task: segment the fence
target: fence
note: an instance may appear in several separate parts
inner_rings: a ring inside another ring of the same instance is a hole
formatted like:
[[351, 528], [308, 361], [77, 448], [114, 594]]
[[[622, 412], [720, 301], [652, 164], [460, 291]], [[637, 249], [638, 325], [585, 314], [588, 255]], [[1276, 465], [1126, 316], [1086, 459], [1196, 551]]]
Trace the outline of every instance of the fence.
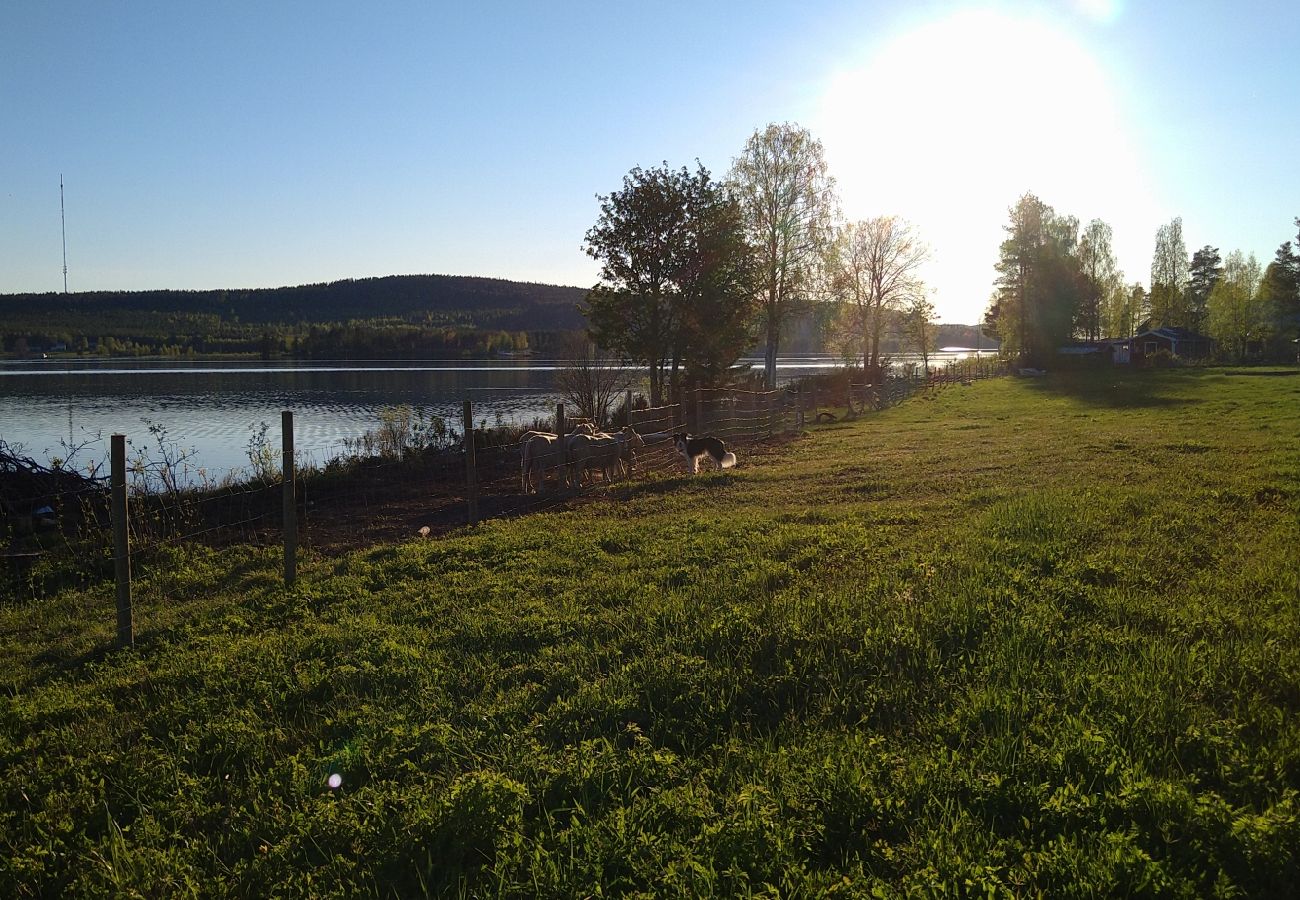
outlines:
[[[964, 361], [927, 375], [913, 374], [878, 384], [809, 382], [774, 391], [703, 389], [688, 391], [674, 404], [633, 410], [630, 390], [624, 400], [630, 424], [620, 433], [588, 439], [572, 437], [584, 420], [567, 419], [564, 405], [558, 403], [552, 433], [527, 432], [510, 442], [492, 442], [493, 429], [475, 425], [471, 401], [465, 401], [457, 446], [345, 460], [327, 455], [328, 448], [296, 447], [292, 411], [283, 412], [278, 472], [268, 451], [255, 481], [201, 490], [182, 486], [165, 466], [151, 473], [140, 459], [128, 461], [125, 435], [111, 436], [109, 484], [92, 477], [49, 495], [41, 509], [70, 552], [105, 562], [111, 556], [116, 595], [118, 644], [133, 644], [132, 576], [143, 567], [165, 562], [164, 548], [192, 542], [216, 546], [237, 543], [282, 547], [284, 584], [294, 584], [300, 548], [324, 550], [353, 542], [362, 531], [375, 540], [450, 529], [492, 518], [555, 508], [589, 496], [605, 494], [620, 483], [681, 474], [684, 470], [672, 438], [680, 430], [719, 437], [738, 451], [816, 423], [898, 403], [917, 390], [941, 390], [949, 385], [1000, 373], [985, 361]], [[50, 547], [42, 549], [6, 553], [12, 565], [28, 565]], [[319, 453], [328, 460], [323, 466], [301, 465]]]

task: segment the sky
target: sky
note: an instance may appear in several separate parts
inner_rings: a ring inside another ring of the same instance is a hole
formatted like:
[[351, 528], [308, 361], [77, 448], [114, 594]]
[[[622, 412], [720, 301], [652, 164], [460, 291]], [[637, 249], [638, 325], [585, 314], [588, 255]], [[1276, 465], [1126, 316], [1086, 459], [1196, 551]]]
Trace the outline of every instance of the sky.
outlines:
[[988, 302], [1008, 208], [1027, 190], [1065, 214], [1108, 221], [1127, 280], [1147, 282], [1157, 227], [1180, 215], [1189, 254], [1204, 244], [1256, 254], [1265, 265], [1300, 215], [1300, 17], [1291, 3], [1064, 0], [989, 3], [895, 2], [470, 3], [11, 1], [0, 6], [0, 293], [63, 290], [59, 179], [64, 182], [69, 290], [251, 288], [396, 274], [445, 273], [583, 286], [595, 284], [598, 266], [581, 249], [599, 203], [634, 166], [701, 164], [723, 177], [750, 134], [771, 122], [796, 122], [822, 141], [846, 221], [893, 213], [912, 221], [933, 252], [925, 273], [941, 322], [975, 322]]

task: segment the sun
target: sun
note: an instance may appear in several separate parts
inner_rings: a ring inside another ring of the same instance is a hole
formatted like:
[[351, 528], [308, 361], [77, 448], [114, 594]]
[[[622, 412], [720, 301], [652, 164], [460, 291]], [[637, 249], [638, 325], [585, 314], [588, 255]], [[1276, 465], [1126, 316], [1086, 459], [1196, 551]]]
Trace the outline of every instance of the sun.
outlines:
[[897, 37], [862, 62], [835, 75], [825, 91], [814, 124], [839, 182], [845, 216], [850, 220], [894, 212], [915, 221], [935, 253], [928, 275], [943, 320], [973, 322], [982, 311], [990, 291], [992, 269], [1008, 207], [1025, 191], [1033, 191], [1060, 212], [1088, 218], [1159, 221], [1103, 69], [1079, 43], [1050, 23], [994, 11], [966, 11], [932, 22]]

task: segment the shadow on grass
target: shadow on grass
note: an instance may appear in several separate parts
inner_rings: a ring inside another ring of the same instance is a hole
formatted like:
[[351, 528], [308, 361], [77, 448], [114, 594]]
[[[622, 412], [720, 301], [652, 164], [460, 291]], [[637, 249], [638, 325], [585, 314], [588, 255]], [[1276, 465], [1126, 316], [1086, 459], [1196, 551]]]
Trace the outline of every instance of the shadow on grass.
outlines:
[[615, 487], [610, 490], [610, 496], [620, 500], [629, 500], [637, 497], [663, 495], [688, 490], [694, 493], [725, 490], [732, 485], [733, 479], [729, 472], [703, 472], [696, 476], [686, 475], [659, 478], [654, 480]]
[[[256, 599], [268, 591], [279, 595], [282, 589], [276, 582], [281, 576], [272, 559], [253, 556], [223, 565], [221, 577], [211, 581], [201, 575], [198, 582], [170, 583], [165, 575], [140, 573], [134, 585], [134, 639], [130, 653], [147, 653], [176, 640], [182, 632], [197, 628], [201, 631], [224, 630], [223, 618], [231, 596], [243, 597], [246, 603], [257, 603]], [[115, 637], [93, 637], [94, 628], [86, 625], [86, 615], [99, 615], [102, 633], [113, 627], [115, 612], [110, 602], [94, 609], [86, 607], [70, 614], [69, 627], [62, 632], [48, 629], [41, 635], [36, 627], [29, 631], [46, 642], [44, 649], [32, 648], [25, 685], [39, 687], [69, 675], [82, 678], [88, 666], [110, 660], [125, 649], [118, 646]], [[159, 561], [158, 566], [183, 566], [184, 560], [172, 558], [171, 562]]]
[[1281, 369], [1254, 369], [1232, 370], [1223, 373], [1232, 376], [1269, 376], [1273, 377], [1284, 376], [1300, 376], [1300, 367], [1295, 368]]
[[[1176, 395], [1172, 384], [1156, 371], [1133, 369], [1117, 369], [1082, 371], [1056, 371], [1042, 377], [1024, 379], [1033, 390], [1046, 394], [1057, 394], [1096, 406], [1114, 409], [1135, 408], [1172, 408], [1195, 403], [1191, 399]], [[1186, 375], [1193, 378], [1220, 377], [1222, 373], [1191, 369], [1180, 371], [1180, 375]]]

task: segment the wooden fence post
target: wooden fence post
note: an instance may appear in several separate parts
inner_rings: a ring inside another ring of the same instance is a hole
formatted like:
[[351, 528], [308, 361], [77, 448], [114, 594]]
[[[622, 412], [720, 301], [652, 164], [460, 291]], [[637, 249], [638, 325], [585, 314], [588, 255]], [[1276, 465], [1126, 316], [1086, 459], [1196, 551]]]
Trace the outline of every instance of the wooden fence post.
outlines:
[[294, 441], [293, 414], [291, 410], [282, 410], [282, 476], [283, 488], [282, 511], [283, 565], [285, 587], [292, 587], [296, 580], [296, 560], [298, 540], [296, 505], [296, 475]]
[[632, 424], [632, 411], [633, 407], [632, 402], [632, 389], [627, 389], [625, 393], [626, 425], [631, 426]]
[[703, 433], [705, 429], [704, 425], [703, 402], [703, 388], [697, 386], [696, 391], [696, 421], [695, 428], [697, 433]]
[[469, 524], [473, 525], [478, 523], [479, 517], [475, 438], [474, 433], [472, 404], [470, 400], [466, 399], [463, 404], [463, 424], [464, 438], [463, 443], [466, 468], [467, 508], [467, 519]]
[[111, 453], [111, 494], [116, 593], [117, 642], [120, 647], [131, 647], [134, 641], [128, 527], [128, 509], [126, 475], [125, 434], [113, 434], [110, 441]]

